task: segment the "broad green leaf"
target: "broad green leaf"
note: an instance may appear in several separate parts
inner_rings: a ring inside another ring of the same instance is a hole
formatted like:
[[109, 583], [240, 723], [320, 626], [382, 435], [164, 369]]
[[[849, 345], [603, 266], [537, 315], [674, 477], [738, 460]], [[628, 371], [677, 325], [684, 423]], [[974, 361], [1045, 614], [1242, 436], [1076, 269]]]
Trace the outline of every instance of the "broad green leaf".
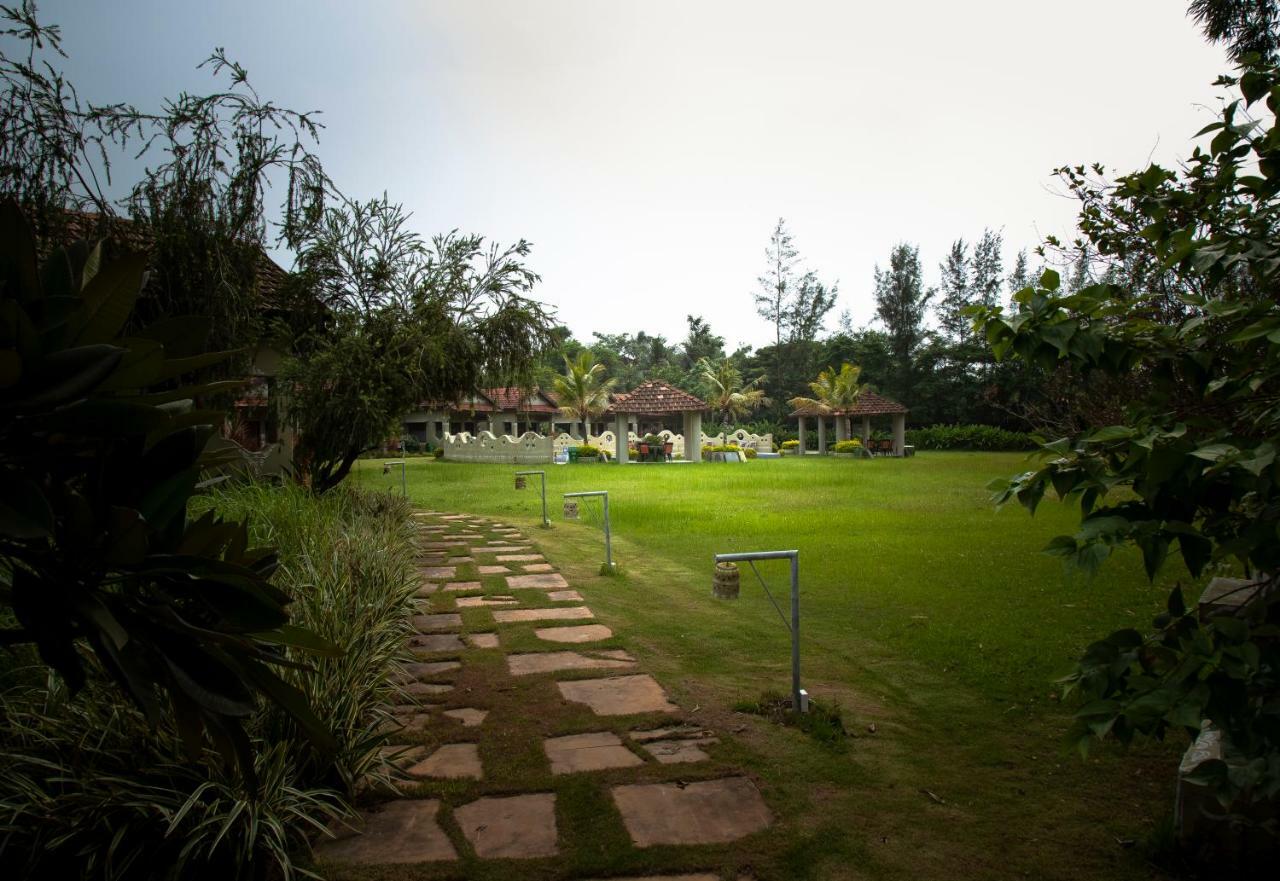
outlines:
[[83, 288], [84, 303], [74, 323], [75, 331], [71, 341], [73, 345], [81, 345], [106, 342], [114, 338], [126, 322], [144, 282], [147, 258], [142, 254], [129, 254], [113, 260], [99, 271]]

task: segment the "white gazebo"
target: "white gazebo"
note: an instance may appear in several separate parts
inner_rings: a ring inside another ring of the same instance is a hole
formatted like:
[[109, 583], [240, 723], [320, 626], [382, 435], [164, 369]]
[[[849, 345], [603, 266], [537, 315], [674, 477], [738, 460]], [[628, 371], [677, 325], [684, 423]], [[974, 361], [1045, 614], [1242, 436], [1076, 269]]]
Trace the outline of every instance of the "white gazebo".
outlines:
[[710, 408], [703, 400], [658, 380], [648, 380], [628, 393], [616, 396], [605, 414], [614, 416], [616, 442], [615, 461], [622, 464], [628, 462], [628, 438], [630, 422], [646, 418], [664, 419], [681, 413], [684, 439], [685, 460], [695, 462], [701, 462], [702, 414]]
[[799, 452], [803, 455], [806, 448], [806, 419], [815, 420], [818, 436], [818, 453], [824, 455], [827, 451], [827, 420], [834, 420], [836, 442], [852, 438], [852, 422], [856, 417], [861, 420], [861, 437], [865, 446], [869, 440], [871, 432], [870, 424], [873, 418], [890, 417], [892, 422], [893, 444], [893, 456], [903, 456], [905, 446], [905, 420], [909, 411], [905, 406], [895, 401], [871, 392], [863, 392], [853, 407], [848, 409], [814, 408], [802, 408], [792, 412], [791, 417], [798, 419]]

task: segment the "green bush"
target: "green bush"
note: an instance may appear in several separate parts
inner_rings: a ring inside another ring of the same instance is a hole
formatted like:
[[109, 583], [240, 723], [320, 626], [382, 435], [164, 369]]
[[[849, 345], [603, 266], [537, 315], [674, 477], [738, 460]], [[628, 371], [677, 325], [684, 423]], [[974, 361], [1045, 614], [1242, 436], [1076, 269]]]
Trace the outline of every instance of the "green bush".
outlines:
[[786, 440], [781, 445], [781, 449], [788, 451], [799, 449], [799, 440]]
[[160, 865], [173, 877], [287, 877], [299, 871], [293, 862], [317, 828], [351, 812], [349, 802], [360, 780], [387, 781], [378, 753], [388, 705], [399, 696], [396, 681], [412, 609], [414, 537], [405, 502], [395, 496], [341, 489], [318, 498], [299, 486], [241, 485], [198, 499], [194, 506], [231, 518], [249, 518], [252, 542], [277, 545], [281, 561], [272, 582], [293, 597], [291, 622], [310, 627], [345, 650], [341, 656], [314, 658], [286, 649], [285, 658], [306, 663], [283, 671], [281, 676], [304, 694], [331, 733], [337, 750], [326, 757], [303, 735], [292, 715], [264, 700], [243, 724], [254, 748], [258, 786], [255, 794], [208, 749], [203, 763], [190, 761], [170, 712], [153, 728], [139, 710], [118, 700], [100, 666], [91, 663], [87, 685], [74, 699], [54, 676], [46, 679], [30, 647], [16, 647], [0, 684], [0, 837], [26, 877], [112, 877], [146, 875]]
[[742, 451], [745, 455], [747, 459], [753, 459], [757, 458], [758, 454], [756, 449], [748, 447], [743, 449]]
[[911, 429], [905, 433], [905, 442], [919, 449], [928, 450], [958, 450], [1011, 451], [1032, 450], [1038, 448], [1038, 442], [1029, 434], [983, 425], [936, 425], [930, 427]]
[[862, 442], [858, 439], [851, 439], [837, 442], [834, 446], [834, 453], [855, 453], [862, 450]]
[[403, 441], [403, 452], [407, 454], [412, 453], [418, 453], [422, 451], [423, 447], [422, 443], [413, 438], [408, 438]]
[[583, 444], [576, 447], [577, 451], [577, 455], [579, 459], [588, 458], [598, 458], [601, 454], [601, 449], [597, 446]]

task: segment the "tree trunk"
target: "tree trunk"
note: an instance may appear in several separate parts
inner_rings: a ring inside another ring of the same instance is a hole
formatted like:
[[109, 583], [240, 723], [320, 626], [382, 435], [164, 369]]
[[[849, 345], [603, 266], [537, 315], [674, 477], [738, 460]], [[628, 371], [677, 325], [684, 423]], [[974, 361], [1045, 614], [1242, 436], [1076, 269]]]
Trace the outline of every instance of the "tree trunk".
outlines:
[[360, 453], [359, 449], [349, 448], [336, 468], [325, 468], [323, 473], [318, 473], [313, 477], [312, 490], [317, 495], [323, 495], [341, 483], [349, 474], [353, 465]]

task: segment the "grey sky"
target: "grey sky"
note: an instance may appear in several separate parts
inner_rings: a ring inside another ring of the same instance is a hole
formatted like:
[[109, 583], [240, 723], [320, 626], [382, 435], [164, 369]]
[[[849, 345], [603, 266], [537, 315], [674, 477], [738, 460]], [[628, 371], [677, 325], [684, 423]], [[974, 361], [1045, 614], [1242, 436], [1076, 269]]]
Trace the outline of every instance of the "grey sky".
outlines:
[[1034, 246], [1048, 233], [1070, 233], [1075, 205], [1057, 193], [1049, 171], [1058, 164], [1100, 161], [1120, 170], [1184, 155], [1218, 95], [1210, 83], [1229, 68], [1222, 50], [1206, 44], [1179, 0], [989, 0], [985, 2], [605, 2], [601, 0], [420, 0], [416, 2], [58, 2], [41, 2], [42, 18], [62, 24], [69, 71], [85, 97], [150, 105], [180, 89], [208, 90], [210, 78], [194, 66], [219, 44], [246, 67], [257, 90], [286, 107], [324, 110], [320, 156], [343, 191], [362, 198], [386, 191], [414, 212], [414, 226], [425, 235], [457, 227], [509, 242], [523, 236], [535, 244], [531, 264], [545, 278], [539, 294], [579, 336], [644, 329], [681, 339], [686, 313], [702, 314], [730, 342], [766, 343], [771, 333], [750, 304], [769, 231], [785, 216], [807, 265], [840, 282], [841, 304], [860, 325], [873, 316], [872, 270], [900, 239], [919, 243], [929, 281], [951, 240], [1002, 227], [1009, 261], [1019, 246]]

